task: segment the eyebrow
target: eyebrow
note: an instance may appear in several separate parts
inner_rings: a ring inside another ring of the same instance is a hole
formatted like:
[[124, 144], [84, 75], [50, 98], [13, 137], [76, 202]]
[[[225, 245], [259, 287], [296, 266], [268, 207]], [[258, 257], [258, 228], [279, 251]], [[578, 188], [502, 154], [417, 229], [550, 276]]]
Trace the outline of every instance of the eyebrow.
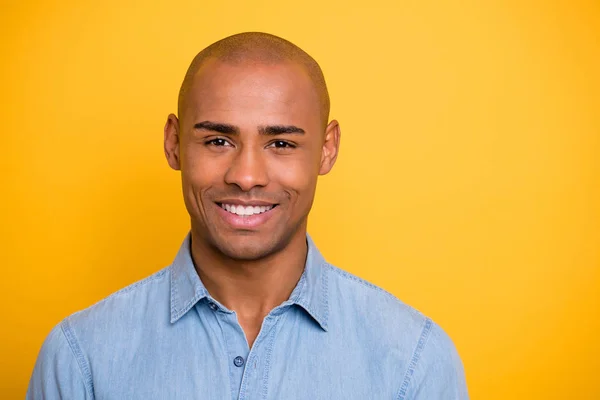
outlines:
[[224, 134], [239, 134], [239, 128], [233, 125], [208, 121], [205, 121], [194, 124], [194, 129], [199, 130], [206, 130], [213, 131]]
[[[257, 131], [262, 135], [274, 136], [284, 134], [304, 134], [305, 132], [303, 129], [293, 125], [271, 125], [267, 126], [259, 126]], [[194, 129], [199, 130], [203, 130], [214, 131], [223, 134], [239, 134], [240, 130], [238, 127], [230, 124], [207, 121], [202, 121], [194, 125]]]
[[270, 126], [263, 126], [259, 127], [259, 133], [265, 135], [270, 135], [291, 134], [304, 134], [305, 132], [303, 129], [292, 125], [272, 125]]

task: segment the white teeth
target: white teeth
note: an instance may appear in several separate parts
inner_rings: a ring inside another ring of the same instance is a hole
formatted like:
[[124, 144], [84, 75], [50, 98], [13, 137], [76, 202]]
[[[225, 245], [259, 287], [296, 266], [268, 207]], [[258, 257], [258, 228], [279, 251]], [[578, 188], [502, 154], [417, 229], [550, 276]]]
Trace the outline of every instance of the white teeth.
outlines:
[[221, 204], [221, 207], [227, 211], [235, 214], [241, 216], [249, 216], [257, 214], [263, 213], [270, 210], [274, 207], [273, 205], [267, 206], [247, 206], [228, 204]]

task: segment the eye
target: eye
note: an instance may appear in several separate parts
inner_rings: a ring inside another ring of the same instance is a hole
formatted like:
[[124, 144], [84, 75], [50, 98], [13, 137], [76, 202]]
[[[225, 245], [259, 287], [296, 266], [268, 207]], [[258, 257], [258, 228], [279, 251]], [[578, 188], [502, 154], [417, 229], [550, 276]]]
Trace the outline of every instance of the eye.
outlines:
[[267, 147], [273, 147], [277, 149], [292, 149], [296, 147], [297, 146], [289, 142], [282, 140], [278, 140], [273, 142]]
[[220, 138], [216, 138], [207, 141], [204, 143], [208, 146], [223, 147], [227, 146], [231, 146], [231, 145], [226, 139]]

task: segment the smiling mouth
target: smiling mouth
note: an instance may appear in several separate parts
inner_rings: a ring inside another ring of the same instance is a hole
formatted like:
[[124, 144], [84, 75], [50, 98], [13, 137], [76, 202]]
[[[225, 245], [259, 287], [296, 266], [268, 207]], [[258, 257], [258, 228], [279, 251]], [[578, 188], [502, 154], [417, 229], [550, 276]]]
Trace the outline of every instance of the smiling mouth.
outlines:
[[222, 203], [215, 203], [220, 207], [232, 214], [240, 216], [245, 217], [262, 214], [267, 212], [278, 206], [274, 204], [266, 206], [239, 205]]

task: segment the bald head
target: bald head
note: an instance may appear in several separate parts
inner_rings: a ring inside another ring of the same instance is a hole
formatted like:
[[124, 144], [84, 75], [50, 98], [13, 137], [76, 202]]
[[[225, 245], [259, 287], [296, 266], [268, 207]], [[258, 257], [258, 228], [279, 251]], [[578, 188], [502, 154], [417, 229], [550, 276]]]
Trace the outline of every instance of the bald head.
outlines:
[[181, 119], [184, 110], [188, 92], [198, 72], [205, 63], [212, 60], [235, 65], [276, 64], [290, 63], [300, 66], [310, 79], [319, 98], [319, 107], [323, 124], [326, 125], [329, 116], [330, 102], [324, 76], [318, 64], [311, 56], [294, 44], [284, 39], [270, 34], [257, 32], [246, 32], [227, 37], [212, 44], [196, 55], [188, 69], [180, 89], [178, 101], [178, 114]]

